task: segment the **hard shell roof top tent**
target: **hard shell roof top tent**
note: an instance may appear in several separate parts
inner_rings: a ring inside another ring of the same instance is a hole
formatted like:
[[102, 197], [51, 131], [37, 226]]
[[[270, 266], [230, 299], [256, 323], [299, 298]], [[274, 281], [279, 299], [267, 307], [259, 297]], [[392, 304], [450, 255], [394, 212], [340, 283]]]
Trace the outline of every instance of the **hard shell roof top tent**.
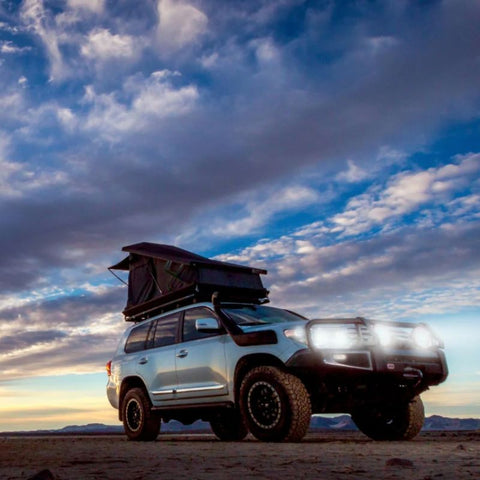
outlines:
[[182, 305], [209, 300], [216, 291], [220, 299], [226, 301], [264, 303], [268, 296], [268, 292], [263, 286], [260, 275], [268, 272], [265, 270], [213, 260], [173, 246], [144, 242], [123, 247], [122, 251], [129, 252], [128, 256], [108, 269], [128, 271], [128, 301], [123, 313], [127, 321], [139, 321]]

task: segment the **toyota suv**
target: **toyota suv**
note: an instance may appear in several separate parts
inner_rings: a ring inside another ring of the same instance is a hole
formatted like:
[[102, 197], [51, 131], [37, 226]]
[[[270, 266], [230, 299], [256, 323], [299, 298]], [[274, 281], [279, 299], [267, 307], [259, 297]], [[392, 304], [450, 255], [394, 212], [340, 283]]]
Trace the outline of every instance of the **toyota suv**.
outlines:
[[161, 422], [175, 419], [187, 425], [199, 419], [209, 421], [214, 434], [221, 440], [242, 440], [248, 432], [261, 441], [300, 441], [307, 432], [312, 414], [349, 413], [360, 430], [374, 440], [408, 440], [416, 436], [422, 428], [425, 415], [420, 393], [445, 380], [447, 369], [442, 342], [426, 324], [372, 321], [363, 318], [317, 319], [310, 320], [289, 310], [267, 306], [260, 302], [230, 301], [215, 291], [209, 301], [189, 301], [177, 308], [169, 307], [134, 319], [136, 323], [125, 330], [113, 359], [107, 365], [108, 378], [107, 393], [111, 405], [117, 409], [128, 438], [132, 440], [154, 440], [159, 433]]

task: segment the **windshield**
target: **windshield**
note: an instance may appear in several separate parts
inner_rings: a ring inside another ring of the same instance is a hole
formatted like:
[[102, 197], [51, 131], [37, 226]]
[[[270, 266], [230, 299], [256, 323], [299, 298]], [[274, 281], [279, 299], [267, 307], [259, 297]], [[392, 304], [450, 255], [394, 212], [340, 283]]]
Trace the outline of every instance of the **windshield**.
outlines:
[[293, 312], [277, 308], [258, 305], [239, 305], [237, 306], [225, 307], [221, 310], [228, 315], [236, 324], [240, 326], [272, 324], [300, 321], [307, 321], [307, 319]]

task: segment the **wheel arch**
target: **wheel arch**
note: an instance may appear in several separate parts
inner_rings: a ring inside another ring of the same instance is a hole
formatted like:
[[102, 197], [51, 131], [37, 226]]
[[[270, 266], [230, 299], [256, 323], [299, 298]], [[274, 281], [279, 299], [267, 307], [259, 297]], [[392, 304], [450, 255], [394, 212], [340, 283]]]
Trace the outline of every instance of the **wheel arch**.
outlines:
[[277, 357], [271, 354], [257, 353], [259, 354], [252, 354], [244, 356], [238, 361], [235, 369], [234, 382], [235, 403], [238, 407], [240, 387], [242, 380], [248, 371], [255, 367], [262, 366], [274, 366], [283, 370], [286, 370], [285, 364]]
[[146, 394], [148, 398], [150, 398], [146, 387], [143, 381], [140, 377], [136, 376], [131, 376], [125, 378], [122, 382], [120, 389], [119, 398], [119, 411], [118, 409], [119, 416], [119, 420], [123, 422], [123, 402], [124, 398], [128, 391], [134, 388], [141, 388]]

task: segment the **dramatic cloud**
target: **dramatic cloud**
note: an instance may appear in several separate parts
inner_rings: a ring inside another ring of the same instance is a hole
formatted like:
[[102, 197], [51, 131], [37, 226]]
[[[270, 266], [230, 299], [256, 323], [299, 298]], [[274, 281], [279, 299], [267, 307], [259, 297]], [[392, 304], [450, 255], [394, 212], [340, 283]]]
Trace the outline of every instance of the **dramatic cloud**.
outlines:
[[125, 325], [121, 317], [126, 295], [104, 269], [121, 258], [121, 246], [143, 240], [178, 244], [201, 254], [268, 268], [267, 284], [273, 301], [313, 315], [366, 314], [396, 319], [470, 309], [478, 307], [480, 168], [479, 140], [480, 10], [478, 2], [462, 1], [366, 3], [281, 1], [237, 2], [161, 0], [136, 2], [134, 10], [127, 2], [26, 0], [0, 6], [0, 204], [2, 261], [0, 265], [0, 365], [6, 379], [51, 373], [101, 371]]

